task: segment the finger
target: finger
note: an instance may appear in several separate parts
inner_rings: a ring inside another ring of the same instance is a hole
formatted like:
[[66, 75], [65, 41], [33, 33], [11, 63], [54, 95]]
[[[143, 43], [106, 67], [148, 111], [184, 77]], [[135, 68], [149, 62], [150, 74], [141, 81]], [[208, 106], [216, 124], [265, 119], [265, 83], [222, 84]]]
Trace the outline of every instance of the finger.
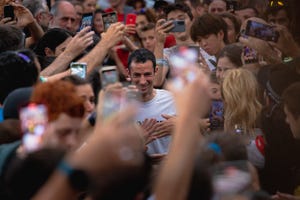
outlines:
[[10, 17], [5, 17], [7, 18], [3, 18], [1, 21], [2, 23], [6, 23], [12, 20], [12, 18]]
[[167, 114], [163, 114], [161, 115], [164, 119], [168, 119], [167, 120], [174, 117], [175, 116], [172, 116]]
[[12, 1], [10, 3], [8, 3], [14, 7], [14, 8], [18, 8], [23, 7], [21, 5], [16, 3]]
[[85, 35], [91, 28], [92, 27], [89, 26], [85, 27], [76, 34], [76, 36], [80, 37]]
[[13, 20], [14, 21], [10, 21], [5, 24], [9, 25], [16, 25], [17, 23], [17, 21]]
[[150, 137], [146, 140], [145, 144], [148, 144], [155, 140], [155, 138], [151, 137]]
[[154, 135], [151, 136], [155, 137], [155, 139], [161, 138], [167, 136], [171, 135], [171, 133], [167, 132], [161, 132], [163, 133], [158, 133]]
[[167, 21], [164, 19], [159, 19], [156, 24], [157, 27], [161, 26]]
[[247, 37], [242, 36], [240, 37], [239, 38], [239, 42], [241, 42], [243, 44], [248, 45], [249, 43], [249, 38]]
[[151, 124], [152, 126], [157, 123], [157, 120], [155, 119], [151, 119]]

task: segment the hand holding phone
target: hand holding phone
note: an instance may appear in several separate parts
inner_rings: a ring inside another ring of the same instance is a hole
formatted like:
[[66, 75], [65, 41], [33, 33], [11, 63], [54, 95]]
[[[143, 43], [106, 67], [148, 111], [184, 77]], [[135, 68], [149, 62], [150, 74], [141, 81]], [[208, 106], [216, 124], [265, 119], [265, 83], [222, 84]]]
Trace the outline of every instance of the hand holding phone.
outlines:
[[136, 14], [130, 13], [128, 15], [127, 13], [126, 20], [126, 29], [125, 29], [127, 34], [133, 35], [136, 34], [136, 16], [137, 18]]
[[243, 56], [242, 54], [245, 65], [246, 64], [258, 63], [259, 59], [258, 61], [258, 55], [256, 50], [246, 46], [244, 46], [243, 51]]
[[11, 21], [15, 20], [14, 9], [15, 8], [11, 5], [5, 5], [4, 8], [4, 18], [11, 18]]
[[87, 14], [83, 14], [80, 27], [79, 30], [79, 31], [88, 26], [92, 27], [93, 13], [85, 13]]
[[183, 89], [186, 84], [192, 82], [196, 79], [196, 74], [198, 58], [198, 51], [193, 48], [189, 48], [188, 46], [180, 46], [170, 57], [171, 71], [171, 82], [174, 88], [175, 89], [179, 90]]
[[24, 147], [26, 151], [32, 151], [36, 150], [41, 147], [42, 141], [42, 135], [44, 134], [46, 126], [48, 121], [47, 110], [46, 106], [41, 104], [29, 104], [29, 105], [20, 109], [19, 116], [20, 114], [21, 129], [24, 135], [23, 136], [22, 140]]
[[103, 88], [110, 84], [111, 84], [115, 83], [119, 81], [119, 77], [118, 72], [116, 66], [104, 66], [100, 69], [99, 74], [100, 72], [100, 77], [101, 83]]
[[118, 20], [117, 13], [115, 12], [109, 12], [111, 13], [106, 13], [102, 14], [102, 18], [104, 27], [104, 30], [107, 31], [107, 30], [111, 24], [116, 23]]
[[126, 25], [132, 24], [135, 25], [136, 23], [136, 16], [137, 18], [136, 14], [130, 13], [128, 15], [127, 13], [126, 20]]
[[254, 37], [267, 41], [277, 42], [279, 37], [279, 32], [275, 30], [274, 29], [271, 25], [265, 24], [258, 22], [250, 20], [247, 21], [246, 29], [244, 34], [250, 36]]
[[173, 20], [173, 23], [174, 27], [169, 31], [172, 32], [184, 32], [185, 30], [185, 21], [183, 20]]
[[87, 63], [73, 62], [70, 64], [71, 74], [72, 75], [76, 75], [83, 79], [87, 78], [86, 77], [87, 69]]

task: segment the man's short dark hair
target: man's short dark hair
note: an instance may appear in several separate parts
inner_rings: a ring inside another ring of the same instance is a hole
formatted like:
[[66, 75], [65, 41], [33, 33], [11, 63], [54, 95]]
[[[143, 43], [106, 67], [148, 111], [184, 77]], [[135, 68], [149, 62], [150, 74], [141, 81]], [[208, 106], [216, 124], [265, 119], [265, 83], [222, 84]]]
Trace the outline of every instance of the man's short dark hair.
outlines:
[[283, 93], [282, 97], [283, 101], [283, 103], [287, 108], [290, 113], [292, 113], [293, 117], [296, 119], [298, 119], [300, 116], [300, 103], [299, 105], [300, 99], [300, 82], [296, 82], [288, 87]]
[[225, 21], [219, 15], [211, 14], [203, 14], [205, 15], [196, 18], [193, 23], [191, 27], [191, 31], [190, 33], [192, 40], [196, 42], [198, 39], [198, 37], [203, 37], [208, 35], [213, 34], [217, 35], [220, 31], [223, 31], [224, 35], [223, 40], [225, 43], [226, 44], [228, 43], [227, 32], [227, 25]]
[[131, 63], [133, 62], [140, 63], [144, 63], [148, 61], [149, 60], [151, 61], [153, 65], [153, 69], [155, 70], [156, 64], [156, 60], [154, 54], [150, 51], [144, 48], [141, 48], [136, 50], [131, 53], [128, 59], [128, 69], [131, 70]]
[[9, 93], [18, 88], [25, 87], [33, 86], [37, 82], [38, 78], [38, 71], [37, 67], [35, 63], [35, 56], [33, 52], [29, 50], [21, 50], [19, 51], [7, 51], [0, 54], [0, 103], [2, 103]]
[[191, 11], [189, 7], [186, 4], [182, 3], [178, 3], [174, 4], [171, 4], [167, 6], [164, 10], [164, 11], [167, 17], [170, 12], [178, 10], [183, 12], [187, 14], [189, 16], [190, 20], [193, 20], [193, 16]]
[[67, 30], [59, 28], [51, 28], [53, 29], [49, 29], [38, 42], [35, 47], [34, 50], [35, 53], [40, 56], [46, 56], [45, 51], [46, 46], [54, 52], [55, 52], [56, 47], [60, 45], [62, 43], [68, 38], [73, 36], [73, 34]]
[[6, 51], [13, 50], [17, 50], [23, 48], [23, 42], [24, 37], [22, 31], [18, 28], [14, 26], [8, 25], [0, 25], [0, 53]]

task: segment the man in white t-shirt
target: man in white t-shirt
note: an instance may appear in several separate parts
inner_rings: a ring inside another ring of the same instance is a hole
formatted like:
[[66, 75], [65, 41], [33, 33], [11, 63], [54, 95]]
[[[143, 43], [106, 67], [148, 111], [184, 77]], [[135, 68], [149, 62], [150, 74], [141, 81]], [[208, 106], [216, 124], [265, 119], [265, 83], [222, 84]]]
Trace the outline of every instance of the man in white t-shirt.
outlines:
[[175, 108], [174, 101], [171, 93], [165, 90], [158, 89], [154, 89], [153, 84], [155, 74], [157, 70], [155, 57], [153, 53], [146, 49], [139, 49], [131, 53], [128, 59], [128, 67], [129, 73], [132, 83], [136, 86], [139, 91], [141, 95], [141, 101], [142, 103], [137, 116], [136, 120], [138, 121], [148, 134], [153, 135], [159, 133], [159, 135], [165, 135], [162, 137], [158, 137], [148, 144], [148, 154], [162, 154], [168, 152], [168, 146], [170, 142], [170, 134], [173, 128], [174, 117], [173, 117], [176, 113]]

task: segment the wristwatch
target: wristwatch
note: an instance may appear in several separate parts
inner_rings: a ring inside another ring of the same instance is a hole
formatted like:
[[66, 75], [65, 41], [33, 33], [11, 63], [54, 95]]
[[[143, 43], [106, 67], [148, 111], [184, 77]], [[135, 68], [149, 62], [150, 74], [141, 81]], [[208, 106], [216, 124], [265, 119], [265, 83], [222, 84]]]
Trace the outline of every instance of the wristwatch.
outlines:
[[73, 168], [70, 164], [63, 160], [64, 161], [61, 161], [57, 168], [63, 175], [67, 176], [68, 180], [69, 183], [72, 188], [78, 191], [83, 191], [87, 190], [90, 184], [90, 178], [86, 172], [84, 170], [78, 169]]

